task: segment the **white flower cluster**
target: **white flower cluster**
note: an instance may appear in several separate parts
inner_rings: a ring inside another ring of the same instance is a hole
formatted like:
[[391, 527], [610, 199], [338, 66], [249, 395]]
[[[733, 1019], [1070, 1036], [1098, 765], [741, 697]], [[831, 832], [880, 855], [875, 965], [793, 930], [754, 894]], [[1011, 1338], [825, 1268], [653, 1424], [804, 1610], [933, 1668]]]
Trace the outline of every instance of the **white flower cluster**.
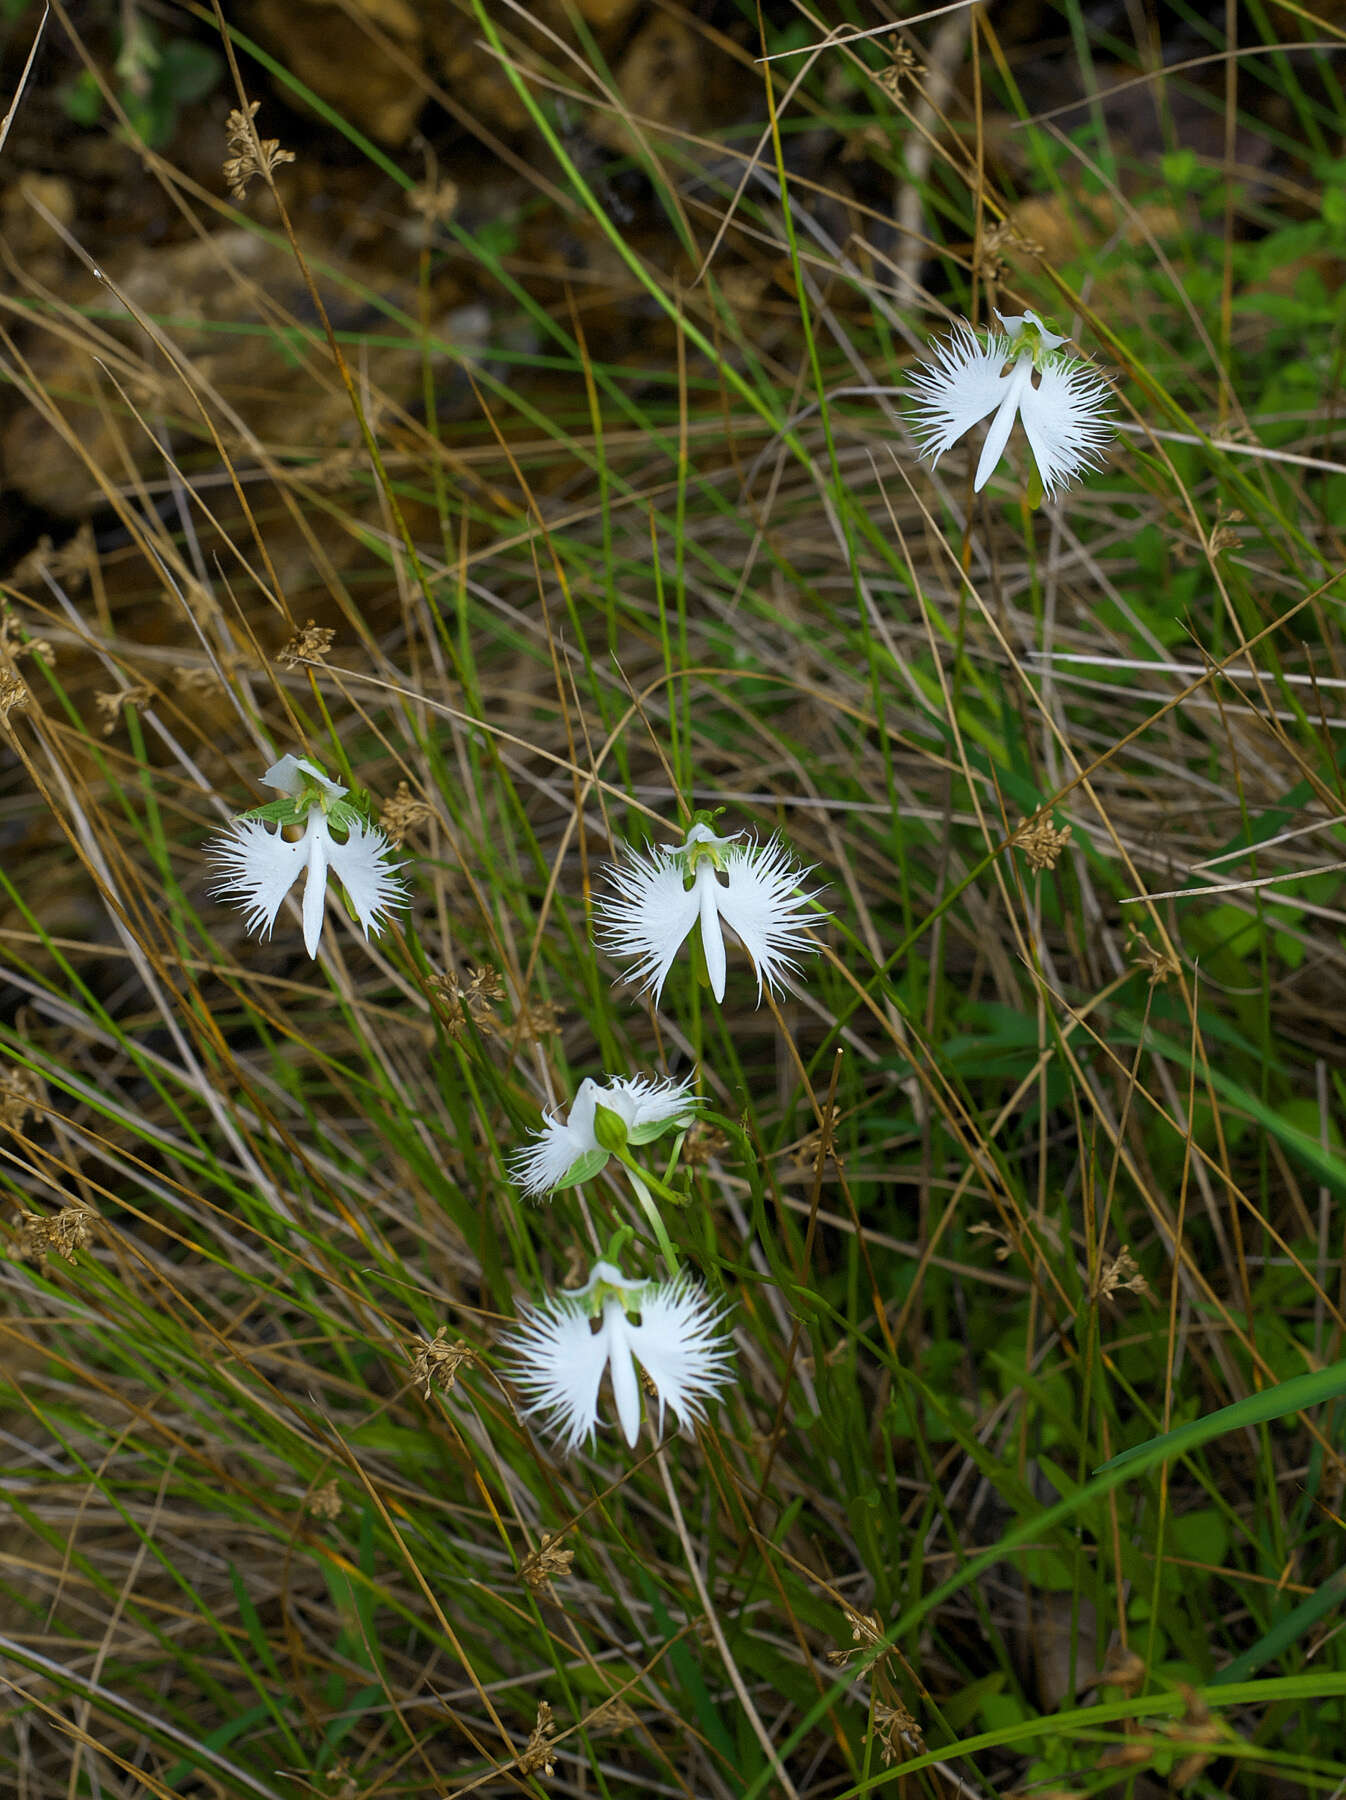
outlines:
[[[582, 1081], [564, 1118], [549, 1113], [508, 1165], [524, 1194], [549, 1197], [594, 1180], [616, 1161], [669, 1272], [666, 1280], [627, 1278], [611, 1255], [598, 1259], [585, 1285], [526, 1309], [517, 1328], [503, 1339], [507, 1365], [531, 1415], [540, 1415], [570, 1452], [593, 1439], [605, 1374], [621, 1430], [629, 1446], [637, 1442], [641, 1409], [639, 1366], [655, 1399], [655, 1433], [662, 1434], [666, 1410], [685, 1428], [705, 1419], [705, 1402], [727, 1383], [732, 1352], [724, 1328], [727, 1306], [680, 1269], [658, 1204], [684, 1205], [687, 1195], [671, 1184], [678, 1151], [702, 1104], [690, 1081], [640, 1076]], [[801, 957], [814, 947], [808, 925], [826, 916], [783, 843], [720, 836], [699, 816], [678, 846], [626, 853], [609, 872], [611, 891], [598, 910], [597, 942], [622, 962], [657, 1006], [680, 946], [699, 928], [693, 963], [718, 1003], [726, 995], [727, 930], [752, 960], [759, 1004], [765, 989], [775, 997], [794, 982]], [[312, 760], [286, 754], [261, 779], [283, 797], [242, 815], [206, 848], [216, 873], [215, 894], [244, 908], [247, 930], [270, 935], [285, 898], [303, 874], [301, 916], [305, 949], [315, 959], [320, 946], [329, 870], [338, 877], [352, 915], [368, 937], [410, 900], [387, 838]], [[676, 1141], [662, 1177], [641, 1165], [632, 1152], [671, 1135]], [[617, 1229], [614, 1246], [633, 1235], [629, 1223]]]
[[[661, 1434], [666, 1410], [685, 1428], [705, 1418], [705, 1403], [730, 1380], [725, 1304], [682, 1271], [662, 1211], [688, 1203], [687, 1183], [674, 1172], [681, 1146], [702, 1108], [692, 1080], [638, 1075], [582, 1081], [565, 1116], [548, 1112], [507, 1166], [524, 1195], [553, 1196], [599, 1179], [634, 1198], [637, 1225], [622, 1222], [583, 1286], [527, 1309], [502, 1346], [527, 1415], [539, 1415], [571, 1453], [594, 1438], [604, 1377], [627, 1444], [637, 1443], [641, 1408], [640, 1366], [655, 1401], [654, 1429]], [[720, 1004], [727, 992], [730, 940], [740, 946], [752, 965], [758, 1002], [791, 989], [825, 912], [784, 842], [718, 834], [709, 815], [697, 815], [678, 845], [621, 850], [596, 909], [596, 941], [658, 1007], [681, 948], [690, 940], [693, 974]], [[1112, 434], [1109, 388], [1088, 362], [1062, 351], [1066, 341], [1028, 312], [999, 318], [1000, 330], [981, 336], [961, 322], [911, 379], [909, 420], [921, 453], [935, 462], [979, 423], [990, 420], [972, 481], [980, 492], [1004, 455], [1017, 420], [1034, 459], [1029, 494], [1052, 496], [1099, 462]], [[282, 797], [242, 816], [209, 847], [218, 895], [243, 907], [249, 931], [271, 934], [283, 902], [303, 874], [301, 917], [305, 949], [316, 959], [323, 929], [328, 873], [337, 875], [351, 915], [368, 937], [410, 901], [388, 839], [313, 761], [286, 754], [261, 779]], [[640, 1228], [667, 1268], [665, 1280], [627, 1278], [615, 1258]], [[648, 1168], [634, 1153], [666, 1137], [673, 1140], [662, 1174]]]

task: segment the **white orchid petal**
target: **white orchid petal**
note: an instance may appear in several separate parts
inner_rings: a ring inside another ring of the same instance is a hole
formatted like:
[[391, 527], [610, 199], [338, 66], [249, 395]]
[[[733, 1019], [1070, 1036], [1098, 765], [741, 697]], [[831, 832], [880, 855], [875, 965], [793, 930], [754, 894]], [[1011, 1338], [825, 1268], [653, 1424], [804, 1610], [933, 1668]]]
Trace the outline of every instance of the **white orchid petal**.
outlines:
[[640, 1386], [631, 1347], [632, 1329], [620, 1301], [613, 1296], [604, 1303], [602, 1334], [607, 1340], [608, 1365], [617, 1417], [628, 1446], [635, 1448], [638, 1439], [640, 1416]]
[[698, 898], [695, 889], [685, 889], [683, 866], [673, 852], [656, 848], [644, 856], [631, 853], [608, 870], [614, 892], [597, 903], [597, 937], [600, 947], [619, 960], [635, 959], [630, 978], [640, 982], [640, 992], [652, 991], [656, 1006], [675, 956], [697, 918]]
[[729, 1379], [732, 1348], [724, 1334], [722, 1309], [700, 1288], [685, 1277], [653, 1288], [640, 1298], [640, 1324], [628, 1324], [629, 1345], [657, 1390], [658, 1407], [657, 1430], [662, 1435], [665, 1404], [672, 1410], [680, 1426], [688, 1426], [704, 1417], [703, 1396], [713, 1396]]
[[609, 1084], [610, 1094], [622, 1093], [630, 1107], [628, 1122], [631, 1126], [640, 1127], [659, 1122], [680, 1120], [689, 1116], [699, 1104], [698, 1097], [692, 1092], [690, 1080], [677, 1081], [667, 1078], [652, 1079], [642, 1076], [627, 1078], [614, 1078]]
[[287, 840], [279, 828], [270, 828], [262, 820], [236, 819], [227, 832], [207, 845], [206, 854], [217, 872], [212, 894], [245, 909], [245, 930], [265, 936], [270, 933], [282, 902], [304, 867], [308, 856], [308, 834], [292, 842]]
[[325, 823], [316, 809], [310, 812], [305, 838], [308, 845], [307, 870], [302, 907], [302, 921], [305, 947], [311, 958], [316, 958], [323, 924], [328, 864], [331, 839]]
[[1049, 331], [1035, 312], [1028, 310], [1022, 315], [1005, 315], [996, 310], [996, 315], [1009, 338], [1015, 342], [1020, 337], [1026, 324], [1034, 326], [1038, 333], [1042, 347], [1048, 351], [1055, 350], [1068, 341], [1067, 337]]
[[974, 477], [974, 491], [980, 492], [1004, 453], [1010, 432], [1026, 392], [1031, 392], [1032, 364], [1025, 356], [1017, 364], [1011, 375], [1007, 391], [988, 430]]
[[1042, 368], [1039, 384], [1024, 394], [1019, 413], [1046, 493], [1050, 495], [1102, 461], [1103, 450], [1114, 434], [1109, 407], [1111, 396], [1106, 384], [1089, 363], [1074, 358], [1051, 361]]
[[586, 1133], [553, 1116], [548, 1116], [531, 1141], [513, 1154], [508, 1163], [510, 1175], [526, 1194], [539, 1195], [550, 1192], [558, 1186], [580, 1157], [598, 1147], [592, 1133], [592, 1120]]
[[593, 1332], [588, 1314], [570, 1297], [552, 1299], [526, 1314], [518, 1329], [504, 1340], [507, 1372], [528, 1398], [527, 1415], [545, 1414], [548, 1427], [560, 1433], [567, 1454], [593, 1437], [597, 1425], [599, 1390], [609, 1354], [609, 1339], [603, 1331]]
[[396, 873], [400, 865], [390, 861], [391, 845], [380, 829], [357, 822], [352, 824], [344, 843], [329, 837], [328, 860], [343, 886], [366, 936], [372, 931], [377, 935], [391, 912], [407, 905], [406, 888]]
[[595, 1132], [596, 1107], [605, 1097], [597, 1082], [590, 1078], [586, 1078], [580, 1083], [567, 1115], [567, 1128], [586, 1151], [598, 1147]]
[[763, 846], [740, 847], [726, 859], [726, 884], [718, 890], [720, 915], [738, 937], [753, 960], [758, 980], [759, 1003], [764, 982], [775, 995], [798, 970], [797, 956], [814, 949], [806, 927], [817, 915], [811, 904], [817, 894], [796, 892], [809, 871], [796, 865], [784, 844], [775, 838]]
[[908, 396], [913, 405], [906, 416], [922, 454], [935, 461], [968, 431], [1002, 404], [1012, 377], [1001, 372], [1013, 355], [1007, 338], [993, 337], [985, 349], [967, 324], [959, 322], [950, 337], [934, 347], [934, 362], [917, 368], [909, 377]]
[[702, 864], [695, 877], [695, 892], [698, 897], [702, 944], [710, 987], [717, 1003], [723, 1002], [726, 977], [726, 952], [719, 914], [720, 888], [714, 868], [708, 864]]
[[330, 799], [338, 799], [349, 790], [326, 777], [320, 769], [309, 760], [287, 752], [261, 776], [262, 783], [292, 797], [298, 797], [308, 787], [320, 787]]
[[627, 1279], [618, 1265], [600, 1259], [592, 1267], [586, 1282], [572, 1292], [575, 1299], [583, 1300], [600, 1284], [620, 1289], [630, 1295], [632, 1310], [638, 1310], [638, 1296], [652, 1284], [647, 1279]]

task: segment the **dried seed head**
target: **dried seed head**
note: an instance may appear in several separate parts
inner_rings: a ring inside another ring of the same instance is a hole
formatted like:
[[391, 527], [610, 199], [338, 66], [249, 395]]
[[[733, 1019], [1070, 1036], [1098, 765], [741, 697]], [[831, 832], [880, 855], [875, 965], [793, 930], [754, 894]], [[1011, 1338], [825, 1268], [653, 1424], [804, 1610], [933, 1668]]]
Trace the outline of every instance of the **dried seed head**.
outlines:
[[36, 655], [50, 666], [55, 663], [55, 654], [49, 641], [34, 636], [26, 622], [10, 606], [6, 605], [0, 611], [0, 652], [5, 652], [12, 663], [25, 656]]
[[1172, 976], [1180, 973], [1181, 965], [1176, 956], [1168, 949], [1160, 950], [1151, 945], [1139, 930], [1132, 928], [1132, 938], [1130, 949], [1132, 962], [1148, 971], [1151, 986], [1162, 983]]
[[1184, 1697], [1185, 1711], [1182, 1719], [1160, 1728], [1165, 1735], [1186, 1744], [1208, 1745], [1212, 1748], [1196, 1748], [1174, 1767], [1170, 1777], [1171, 1786], [1178, 1789], [1185, 1787], [1203, 1771], [1220, 1745], [1228, 1740], [1230, 1732], [1224, 1721], [1215, 1717], [1197, 1692], [1185, 1684], [1178, 1683], [1179, 1691]]
[[22, 680], [10, 669], [0, 669], [0, 722], [8, 723], [11, 712], [26, 705], [31, 697], [28, 689]]
[[876, 85], [893, 99], [897, 99], [904, 84], [919, 85], [927, 70], [907, 45], [900, 44], [892, 49], [888, 66], [874, 76]]
[[447, 222], [453, 218], [458, 205], [459, 191], [457, 184], [450, 178], [442, 176], [436, 180], [413, 187], [405, 195], [407, 206], [420, 216], [428, 226]]
[[393, 844], [400, 845], [408, 833], [431, 817], [432, 809], [428, 803], [413, 796], [406, 780], [400, 780], [395, 793], [382, 804], [379, 817], [380, 827]]
[[46, 1104], [45, 1084], [35, 1072], [17, 1065], [13, 1065], [0, 1072], [0, 1126], [15, 1132], [22, 1130], [30, 1114], [39, 1112]]
[[521, 1042], [536, 1042], [555, 1034], [561, 1015], [561, 1007], [556, 1003], [547, 1000], [520, 1004], [511, 1025], [496, 1028], [501, 1036], [517, 1037]]
[[1000, 280], [1005, 271], [1007, 258], [1006, 252], [1012, 248], [1024, 256], [1043, 256], [1044, 250], [1040, 243], [1022, 233], [1011, 219], [1001, 221], [984, 234], [982, 241], [981, 269], [985, 278], [992, 282]]
[[281, 149], [278, 139], [261, 139], [256, 135], [253, 123], [261, 102], [250, 102], [246, 113], [238, 109], [232, 109], [226, 122], [226, 130], [228, 154], [223, 165], [223, 173], [232, 198], [239, 200], [244, 198], [248, 184], [254, 176], [261, 176], [268, 185], [272, 185], [274, 171], [278, 166], [296, 161], [294, 152]]
[[317, 626], [315, 620], [309, 619], [300, 632], [279, 651], [276, 657], [276, 666], [287, 671], [303, 665], [323, 666], [335, 638], [335, 629]]
[[896, 1705], [876, 1704], [874, 1712], [876, 1734], [880, 1741], [882, 1762], [887, 1765], [904, 1758], [909, 1753], [921, 1754], [925, 1747], [923, 1737], [915, 1718], [899, 1700]]
[[552, 1580], [569, 1574], [576, 1552], [561, 1545], [559, 1538], [544, 1532], [537, 1550], [530, 1553], [520, 1565], [519, 1577], [527, 1586], [536, 1589], [549, 1585]]
[[456, 1038], [464, 1032], [469, 1021], [485, 1034], [502, 1030], [496, 1019], [493, 1003], [503, 998], [505, 992], [499, 973], [488, 966], [475, 969], [468, 967], [465, 981], [454, 969], [431, 978], [430, 985], [434, 993], [446, 1001], [450, 1009], [442, 1022], [449, 1035]]
[[220, 685], [220, 679], [215, 670], [208, 664], [202, 665], [173, 665], [172, 674], [177, 685], [187, 694], [203, 694], [216, 690]]
[[327, 1772], [325, 1778], [328, 1784], [327, 1800], [358, 1800], [360, 1786], [346, 1758], [339, 1758]]
[[539, 1774], [550, 1776], [555, 1774], [554, 1755], [551, 1741], [554, 1735], [552, 1708], [544, 1701], [539, 1704], [536, 1722], [526, 1747], [517, 1764], [518, 1772], [525, 1776]]
[[720, 1155], [729, 1147], [729, 1139], [724, 1131], [703, 1121], [696, 1121], [689, 1128], [683, 1142], [681, 1161], [684, 1166], [693, 1167], [699, 1166]]
[[590, 1716], [586, 1722], [591, 1733], [617, 1734], [632, 1728], [639, 1723], [638, 1716], [630, 1706], [617, 1695], [603, 1702]]
[[[790, 1160], [800, 1173], [810, 1175], [816, 1174], [823, 1151], [823, 1138], [821, 1130], [815, 1129], [800, 1140], [790, 1153]], [[835, 1146], [829, 1135], [823, 1167], [827, 1170], [843, 1170], [845, 1159], [837, 1153]]]
[[1038, 814], [1032, 820], [1022, 819], [1011, 841], [1023, 851], [1033, 871], [1053, 870], [1062, 852], [1072, 835], [1072, 827], [1057, 828], [1046, 814]]
[[827, 1661], [835, 1666], [843, 1666], [855, 1657], [864, 1654], [881, 1646], [883, 1639], [883, 1623], [876, 1614], [863, 1614], [846, 1607], [844, 1616], [851, 1629], [853, 1642], [852, 1647], [828, 1652]]
[[16, 587], [25, 589], [35, 581], [43, 587], [42, 576], [48, 575], [61, 586], [70, 587], [86, 577], [97, 560], [92, 524], [85, 521], [74, 535], [59, 547], [55, 547], [50, 535], [43, 535], [33, 549], [25, 555], [15, 568], [11, 580]]
[[49, 1217], [24, 1211], [21, 1215], [22, 1253], [27, 1260], [44, 1263], [50, 1256], [58, 1256], [71, 1263], [75, 1262], [75, 1252], [88, 1244], [96, 1214], [82, 1207], [72, 1205]]
[[446, 1344], [447, 1328], [440, 1328], [433, 1340], [419, 1339], [415, 1348], [407, 1347], [412, 1363], [412, 1382], [421, 1387], [424, 1399], [429, 1400], [435, 1387], [447, 1396], [456, 1384], [458, 1369], [464, 1365], [473, 1366], [478, 1362], [476, 1352], [461, 1340], [452, 1345]]
[[306, 1507], [307, 1512], [312, 1516], [327, 1521], [332, 1521], [339, 1517], [343, 1508], [338, 1479], [332, 1478], [309, 1496]]
[[146, 704], [151, 697], [151, 689], [148, 683], [139, 683], [111, 692], [100, 692], [95, 694], [95, 703], [98, 711], [103, 717], [102, 736], [110, 736], [116, 728], [125, 708], [129, 705], [140, 707]]
[[1094, 1294], [1095, 1301], [1112, 1298], [1121, 1291], [1128, 1291], [1153, 1301], [1153, 1293], [1127, 1246], [1123, 1248], [1114, 1260], [1101, 1271]]

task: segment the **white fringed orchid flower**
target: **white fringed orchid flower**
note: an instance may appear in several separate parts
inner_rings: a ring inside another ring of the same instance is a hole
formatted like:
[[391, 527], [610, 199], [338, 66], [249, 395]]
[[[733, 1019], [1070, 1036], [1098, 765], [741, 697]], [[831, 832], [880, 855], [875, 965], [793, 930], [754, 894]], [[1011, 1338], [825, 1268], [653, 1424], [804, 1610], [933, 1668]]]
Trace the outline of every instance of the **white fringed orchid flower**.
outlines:
[[757, 974], [759, 1005], [764, 982], [774, 995], [798, 971], [797, 956], [814, 948], [805, 925], [818, 914], [811, 904], [817, 893], [797, 891], [810, 870], [795, 864], [787, 848], [776, 838], [762, 844], [719, 836], [699, 818], [678, 848], [652, 847], [643, 855], [628, 851], [625, 860], [608, 868], [614, 893], [597, 904], [599, 945], [619, 960], [635, 959], [631, 975], [658, 1004], [662, 988], [680, 946], [699, 921], [707, 979], [717, 1003], [724, 999], [727, 951], [722, 926], [727, 924], [751, 957]]
[[997, 312], [1003, 332], [991, 333], [985, 345], [967, 323], [958, 322], [949, 338], [936, 346], [934, 359], [910, 377], [909, 395], [914, 404], [907, 416], [922, 455], [935, 462], [976, 424], [993, 414], [975, 473], [974, 490], [980, 492], [1003, 455], [1016, 417], [1022, 422], [1045, 494], [1050, 496], [1102, 461], [1102, 451], [1115, 433], [1109, 414], [1110, 390], [1088, 361], [1058, 352], [1067, 339], [1047, 330], [1035, 313], [1007, 317]]
[[[246, 929], [269, 935], [282, 902], [301, 873], [305, 874], [302, 914], [304, 943], [310, 957], [316, 957], [323, 923], [328, 870], [334, 871], [365, 934], [379, 931], [391, 910], [406, 905], [406, 892], [389, 857], [390, 843], [379, 829], [368, 824], [344, 797], [349, 790], [332, 781], [309, 760], [287, 754], [266, 771], [261, 781], [286, 797], [238, 817], [226, 832], [206, 847], [218, 875], [212, 893], [246, 909]], [[293, 841], [285, 837], [286, 826], [303, 829]]]
[[614, 1148], [643, 1144], [688, 1125], [700, 1102], [687, 1082], [639, 1077], [613, 1077], [603, 1086], [586, 1077], [577, 1091], [565, 1121], [554, 1115], [546, 1116], [532, 1141], [510, 1159], [510, 1172], [526, 1194], [547, 1194], [591, 1180], [602, 1170]]
[[653, 1388], [657, 1402], [656, 1433], [662, 1435], [666, 1405], [683, 1428], [704, 1418], [704, 1398], [714, 1396], [728, 1380], [732, 1348], [722, 1330], [723, 1307], [686, 1276], [664, 1283], [628, 1280], [614, 1263], [598, 1261], [585, 1285], [571, 1294], [555, 1295], [526, 1313], [517, 1329], [503, 1340], [510, 1375], [529, 1400], [524, 1415], [544, 1414], [547, 1427], [560, 1435], [567, 1454], [593, 1438], [598, 1422], [599, 1391], [605, 1371], [609, 1374], [618, 1422], [629, 1447], [637, 1443], [641, 1406], [637, 1362]]

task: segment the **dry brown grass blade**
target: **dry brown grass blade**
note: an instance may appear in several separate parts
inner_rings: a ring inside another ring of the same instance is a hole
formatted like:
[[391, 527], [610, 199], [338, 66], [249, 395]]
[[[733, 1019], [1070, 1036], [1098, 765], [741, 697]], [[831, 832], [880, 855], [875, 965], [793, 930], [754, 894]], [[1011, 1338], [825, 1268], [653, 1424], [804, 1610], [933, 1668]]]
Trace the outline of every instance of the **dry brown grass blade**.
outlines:
[[31, 75], [50, 12], [50, 5], [44, 5], [43, 13], [38, 23], [29, 52], [12, 100], [0, 122], [0, 152], [2, 152]]

